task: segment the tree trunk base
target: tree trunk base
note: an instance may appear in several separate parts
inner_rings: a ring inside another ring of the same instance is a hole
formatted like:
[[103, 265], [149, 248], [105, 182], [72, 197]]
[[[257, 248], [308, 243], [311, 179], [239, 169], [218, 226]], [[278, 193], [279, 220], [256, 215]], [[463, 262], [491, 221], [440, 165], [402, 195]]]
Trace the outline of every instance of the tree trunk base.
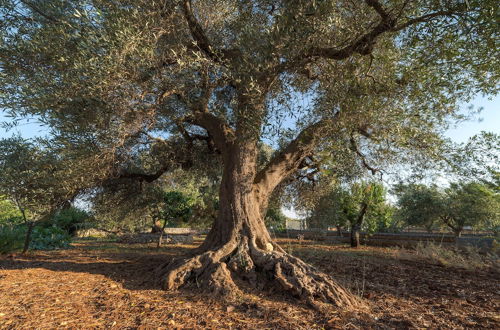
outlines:
[[263, 289], [267, 284], [276, 285], [282, 290], [306, 302], [314, 308], [319, 308], [321, 303], [329, 303], [341, 308], [360, 308], [363, 304], [360, 299], [342, 287], [325, 274], [297, 258], [285, 252], [277, 245], [268, 246], [267, 250], [260, 249], [252, 244], [248, 244], [248, 240], [244, 239], [238, 244], [227, 244], [218, 249], [206, 251], [192, 257], [173, 260], [159, 269], [159, 274], [162, 287], [167, 290], [174, 290], [189, 283], [194, 283], [200, 288], [223, 295], [231, 295], [240, 292], [240, 287], [236, 284], [243, 280], [253, 287]]

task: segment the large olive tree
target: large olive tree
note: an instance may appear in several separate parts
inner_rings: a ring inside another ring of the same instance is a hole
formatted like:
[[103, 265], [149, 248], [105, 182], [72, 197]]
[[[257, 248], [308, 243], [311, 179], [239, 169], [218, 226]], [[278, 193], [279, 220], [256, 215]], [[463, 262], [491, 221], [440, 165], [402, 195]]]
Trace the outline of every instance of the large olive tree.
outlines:
[[[220, 186], [218, 215], [209, 234], [194, 256], [173, 261], [163, 269], [163, 287], [173, 290], [194, 279], [202, 286], [221, 291], [237, 290], [233, 277], [238, 276], [256, 285], [270, 281], [311, 303], [320, 300], [343, 306], [355, 305], [357, 300], [329, 277], [285, 251], [271, 239], [263, 220], [269, 198], [278, 185], [298, 172], [303, 177], [311, 176], [324, 159], [342, 160], [348, 152], [373, 173], [382, 163], [438, 155], [442, 142], [439, 134], [449, 118], [457, 115], [457, 102], [467, 100], [476, 92], [494, 93], [498, 76], [498, 58], [496, 51], [496, 1], [478, 0], [392, 0], [337, 1], [305, 0], [170, 0], [73, 1], [53, 0], [1, 0], [0, 106], [17, 116], [34, 116], [51, 128], [54, 141], [78, 169], [82, 183], [98, 185], [111, 177], [151, 182], [172, 169], [214, 159], [222, 164], [223, 172]], [[265, 166], [257, 166], [259, 141], [270, 142], [280, 149]], [[201, 160], [194, 157], [202, 147], [206, 150]]]

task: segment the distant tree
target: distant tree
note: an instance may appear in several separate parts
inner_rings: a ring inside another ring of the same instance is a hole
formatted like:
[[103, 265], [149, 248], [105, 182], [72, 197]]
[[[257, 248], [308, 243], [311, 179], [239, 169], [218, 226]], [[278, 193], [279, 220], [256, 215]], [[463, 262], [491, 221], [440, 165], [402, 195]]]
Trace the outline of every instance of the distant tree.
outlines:
[[169, 191], [164, 193], [163, 198], [163, 206], [161, 212], [161, 217], [163, 221], [163, 225], [160, 234], [157, 247], [161, 247], [162, 243], [163, 235], [167, 224], [174, 225], [178, 225], [183, 223], [187, 223], [192, 214], [193, 207], [194, 201], [191, 197], [181, 192], [177, 191]]
[[321, 196], [314, 205], [307, 219], [308, 226], [312, 228], [321, 228], [326, 229], [330, 227], [336, 227], [338, 235], [341, 235], [342, 229], [349, 225], [348, 219], [342, 211], [343, 199], [343, 193], [344, 191], [337, 187], [331, 192]]
[[65, 179], [68, 173], [66, 168], [60, 168], [61, 163], [55, 154], [30, 141], [17, 137], [0, 140], [0, 193], [16, 205], [23, 221], [27, 227], [23, 252], [28, 251], [34, 226], [38, 223], [48, 220], [54, 212], [67, 204], [68, 200], [73, 198], [74, 191]]
[[82, 209], [73, 206], [69, 206], [61, 209], [54, 213], [52, 217], [46, 221], [46, 226], [55, 226], [65, 231], [71, 235], [75, 235], [78, 230], [86, 227], [92, 225], [92, 218], [90, 214], [86, 211]]
[[278, 207], [269, 207], [267, 210], [265, 218], [265, 222], [267, 227], [272, 229], [275, 230], [282, 230], [286, 229], [286, 224], [287, 218], [280, 208]]
[[398, 199], [397, 203], [398, 211], [398, 215], [408, 226], [416, 226], [425, 228], [428, 232], [432, 232], [435, 227], [441, 225], [440, 218], [443, 212], [443, 197], [437, 186], [428, 186], [421, 184], [399, 184], [394, 188], [394, 192]]
[[385, 203], [385, 189], [381, 184], [372, 182], [365, 182], [352, 185], [350, 190], [341, 197], [341, 203], [342, 211], [350, 224], [351, 236], [351, 247], [358, 247], [360, 243], [360, 232], [362, 227], [365, 222], [376, 222], [381, 215], [382, 217], [382, 208]]
[[499, 224], [500, 205], [498, 194], [493, 191], [488, 185], [477, 182], [471, 182], [467, 183], [451, 183], [449, 187], [445, 189], [440, 189], [435, 186], [416, 185], [398, 186], [396, 190], [399, 198], [398, 203], [400, 215], [411, 225], [422, 225], [430, 231], [438, 221], [450, 228], [456, 237], [460, 237], [464, 227], [468, 226], [476, 228], [488, 228], [495, 231]]
[[469, 183], [453, 183], [445, 190], [444, 195], [443, 211], [440, 217], [444, 223], [453, 231], [456, 237], [460, 237], [464, 227], [468, 226], [476, 228], [483, 226], [498, 231], [498, 227], [500, 223], [500, 205], [498, 196], [486, 185], [475, 182]]
[[322, 227], [335, 225], [339, 231], [344, 226], [349, 226], [351, 234], [351, 247], [357, 247], [360, 243], [360, 232], [363, 227], [371, 231], [376, 231], [378, 226], [386, 226], [390, 221], [391, 213], [391, 209], [386, 203], [386, 192], [382, 184], [375, 182], [362, 182], [355, 183], [346, 188], [339, 186], [327, 195], [322, 197], [320, 201], [312, 211], [309, 221], [321, 223]]

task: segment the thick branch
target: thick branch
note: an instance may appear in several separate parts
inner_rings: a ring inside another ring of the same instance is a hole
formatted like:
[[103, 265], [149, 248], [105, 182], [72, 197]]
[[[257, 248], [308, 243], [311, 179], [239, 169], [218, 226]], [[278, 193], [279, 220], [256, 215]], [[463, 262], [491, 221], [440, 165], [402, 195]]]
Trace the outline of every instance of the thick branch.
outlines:
[[313, 124], [306, 128], [282, 151], [271, 160], [266, 167], [261, 170], [255, 177], [254, 184], [259, 194], [264, 197], [269, 195], [281, 181], [297, 170], [301, 165], [305, 157], [313, 153], [314, 149], [319, 142], [323, 132], [334, 122], [334, 118], [338, 116], [338, 112], [332, 119], [325, 119]]
[[181, 134], [191, 148], [192, 146], [194, 141], [197, 140], [205, 141], [206, 142], [209, 153], [213, 153], [219, 151], [219, 150], [215, 148], [214, 142], [213, 139], [210, 134], [206, 135], [198, 134], [192, 134], [186, 130], [186, 128], [180, 122], [176, 122], [177, 126]]
[[142, 173], [136, 173], [124, 171], [118, 175], [117, 179], [131, 179], [140, 181], [144, 181], [148, 183], [150, 183], [156, 180], [162, 175], [166, 172], [171, 169], [171, 168], [170, 164], [163, 166], [154, 173], [150, 174]]
[[365, 216], [368, 210], [368, 203], [365, 201], [361, 203], [361, 209], [356, 220], [356, 224], [359, 226], [361, 226], [363, 222]]
[[183, 7], [184, 15], [188, 24], [192, 37], [196, 43], [197, 47], [210, 59], [217, 63], [221, 63], [225, 59], [236, 56], [240, 54], [239, 50], [235, 49], [230, 49], [226, 50], [216, 49], [210, 44], [209, 40], [195, 16], [192, 9], [192, 0], [183, 0]]
[[393, 32], [397, 32], [405, 29], [410, 26], [429, 21], [435, 18], [442, 17], [451, 17], [460, 13], [460, 10], [446, 10], [438, 11], [410, 19], [407, 21], [398, 25], [397, 23], [398, 17], [394, 17], [382, 6], [378, 0], [365, 0], [365, 3], [376, 11], [381, 18], [380, 22], [369, 31], [353, 41], [348, 45], [342, 48], [328, 47], [313, 47], [302, 54], [288, 61], [279, 64], [271, 71], [277, 74], [290, 70], [303, 67], [317, 58], [323, 58], [335, 60], [344, 60], [357, 53], [363, 55], [367, 55], [371, 54], [375, 45], [377, 38], [384, 33]]
[[369, 6], [371, 7], [379, 14], [382, 19], [383, 20], [387, 20], [391, 19], [390, 15], [378, 0], [365, 0], [365, 3]]
[[350, 141], [352, 150], [361, 158], [361, 161], [364, 167], [370, 171], [371, 171], [372, 175], [374, 175], [378, 172], [381, 172], [381, 170], [373, 167], [367, 163], [366, 156], [360, 151], [354, 138], [355, 137], [351, 137]]
[[223, 152], [227, 150], [227, 145], [234, 140], [234, 132], [232, 128], [222, 119], [208, 112], [203, 112], [199, 111], [194, 113], [190, 116], [185, 117], [183, 122], [185, 122], [199, 126], [207, 130], [208, 134], [212, 137], [217, 148]]

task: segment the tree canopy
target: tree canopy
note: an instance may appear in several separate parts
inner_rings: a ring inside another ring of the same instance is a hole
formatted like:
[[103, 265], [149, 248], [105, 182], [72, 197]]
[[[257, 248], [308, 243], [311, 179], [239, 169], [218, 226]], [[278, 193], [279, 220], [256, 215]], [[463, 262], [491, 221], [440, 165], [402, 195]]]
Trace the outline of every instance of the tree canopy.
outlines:
[[[117, 180], [134, 180], [144, 183], [154, 182], [166, 173], [179, 168], [210, 168], [215, 163], [222, 172], [219, 194], [219, 212], [198, 256], [172, 262], [164, 269], [163, 284], [167, 289], [177, 288], [196, 273], [196, 281], [218, 291], [237, 289], [228, 272], [251, 274], [264, 270], [288, 291], [312, 303], [317, 299], [343, 305], [356, 305], [356, 299], [317, 270], [284, 252], [270, 237], [263, 220], [270, 196], [287, 179], [296, 175], [301, 180], [315, 179], [325, 172], [334, 172], [348, 163], [378, 174], [387, 163], [410, 163], [419, 171], [431, 165], [429, 159], [442, 159], [447, 146], [441, 134], [451, 120], [462, 118], [457, 105], [478, 93], [497, 93], [499, 73], [497, 3], [492, 0], [348, 1], [190, 0], [168, 1], [124, 0], [118, 1], [0, 0], [0, 107], [16, 118], [33, 116], [50, 128], [51, 146], [63, 160], [74, 189], [88, 189]], [[260, 143], [266, 141], [277, 149], [266, 164], [259, 164]]]

